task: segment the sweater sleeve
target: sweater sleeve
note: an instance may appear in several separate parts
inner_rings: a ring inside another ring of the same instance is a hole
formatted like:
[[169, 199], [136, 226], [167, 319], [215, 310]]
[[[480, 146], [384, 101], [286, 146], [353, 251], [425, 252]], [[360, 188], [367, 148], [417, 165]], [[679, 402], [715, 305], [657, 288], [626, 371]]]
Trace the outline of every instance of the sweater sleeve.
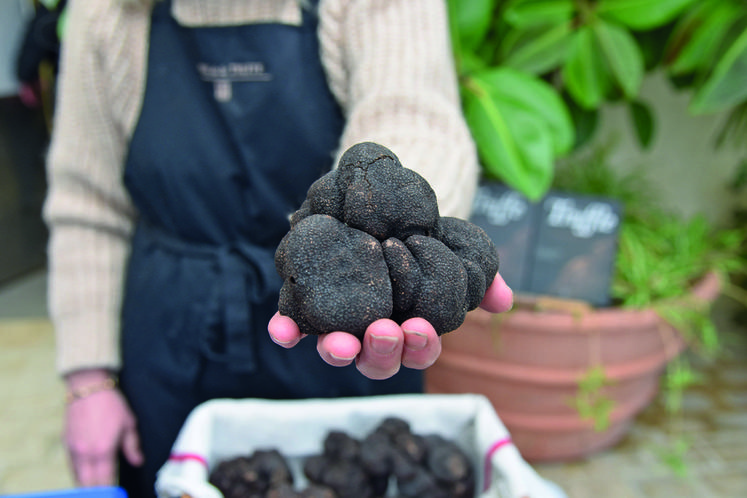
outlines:
[[[43, 214], [50, 230], [49, 253], [49, 306], [57, 341], [57, 369], [62, 374], [83, 368], [100, 367], [114, 369], [119, 367], [119, 319], [123, 277], [134, 213], [122, 181], [122, 168], [125, 156], [127, 119], [115, 119], [116, 115], [129, 117], [130, 125], [134, 117], [132, 92], [137, 92], [138, 78], [132, 78], [125, 69], [112, 72], [111, 64], [122, 64], [105, 54], [117, 53], [116, 46], [126, 41], [115, 38], [128, 31], [113, 14], [108, 1], [75, 0], [69, 4], [67, 32], [63, 45], [53, 134], [47, 161], [49, 188]], [[130, 46], [135, 54], [139, 48]]]
[[416, 171], [426, 178], [436, 191], [441, 215], [466, 218], [469, 214], [478, 176], [478, 164], [475, 146], [462, 113], [448, 28], [446, 5], [443, 0], [323, 0], [320, 5], [320, 34], [322, 57], [332, 90], [344, 110], [347, 120], [340, 146], [340, 153], [355, 143], [370, 140], [386, 146], [396, 154], [405, 166]]

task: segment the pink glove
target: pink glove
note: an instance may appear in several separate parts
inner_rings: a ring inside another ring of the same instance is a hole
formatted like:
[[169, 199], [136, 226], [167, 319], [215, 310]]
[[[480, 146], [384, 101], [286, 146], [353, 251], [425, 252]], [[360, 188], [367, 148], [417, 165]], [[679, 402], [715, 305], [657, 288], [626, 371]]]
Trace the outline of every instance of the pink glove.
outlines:
[[83, 396], [69, 401], [67, 406], [64, 439], [70, 458], [75, 480], [82, 486], [103, 486], [112, 485], [116, 483], [117, 454], [120, 446], [126, 459], [133, 465], [138, 466], [143, 463], [143, 456], [140, 450], [135, 419], [121, 392], [112, 387], [100, 389], [100, 386], [105, 386], [110, 376], [106, 370], [93, 369], [75, 372], [65, 377], [69, 393], [88, 393]]
[[[380, 319], [370, 325], [366, 331], [362, 343], [354, 336], [346, 332], [332, 332], [318, 337], [317, 350], [324, 361], [333, 366], [346, 366], [355, 361], [358, 369], [363, 375], [372, 379], [386, 379], [397, 373], [401, 366], [416, 369], [425, 369], [436, 361], [441, 351], [441, 342], [433, 327], [424, 318], [412, 318], [399, 325], [390, 319]], [[276, 313], [268, 325], [269, 334], [274, 342], [286, 348], [293, 348], [303, 337], [294, 321], [290, 318]], [[513, 293], [498, 273], [486, 293], [480, 307], [490, 312], [497, 313], [510, 310], [513, 303]]]

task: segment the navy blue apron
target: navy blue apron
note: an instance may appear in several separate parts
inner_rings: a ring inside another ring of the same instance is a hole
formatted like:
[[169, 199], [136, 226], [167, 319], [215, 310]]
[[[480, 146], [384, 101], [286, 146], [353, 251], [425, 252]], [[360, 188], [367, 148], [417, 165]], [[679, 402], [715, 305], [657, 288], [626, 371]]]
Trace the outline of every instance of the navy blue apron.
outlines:
[[319, 56], [315, 13], [305, 9], [302, 26], [268, 23], [234, 26], [187, 28], [179, 25], [170, 15], [170, 2], [157, 2], [153, 12], [145, 96], [125, 167], [124, 181], [139, 214], [129, 262], [122, 315], [122, 355], [121, 386], [136, 414], [146, 465], [136, 470], [121, 461], [120, 482], [133, 496], [152, 496], [156, 470], [163, 464], [186, 416], [196, 404], [218, 397], [282, 399], [371, 395], [422, 391], [422, 375], [408, 368], [386, 381], [368, 380], [353, 367], [330, 367], [319, 358], [314, 338], [307, 338], [290, 351], [273, 344], [267, 332], [267, 323], [276, 310], [281, 281], [273, 264], [274, 249], [289, 228], [288, 216], [300, 206], [311, 183], [330, 168], [343, 126], [342, 113], [329, 90]]

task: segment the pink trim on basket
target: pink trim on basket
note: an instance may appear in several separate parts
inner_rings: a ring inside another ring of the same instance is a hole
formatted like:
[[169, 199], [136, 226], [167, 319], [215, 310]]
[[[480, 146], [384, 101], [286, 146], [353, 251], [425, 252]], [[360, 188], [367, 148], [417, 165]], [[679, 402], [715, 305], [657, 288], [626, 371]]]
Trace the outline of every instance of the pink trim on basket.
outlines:
[[197, 454], [191, 453], [177, 453], [169, 455], [169, 461], [183, 462], [186, 461], [195, 461], [201, 464], [207, 468], [209, 467], [207, 460], [202, 456]]
[[492, 479], [491, 472], [492, 474], [492, 468], [491, 459], [494, 454], [503, 447], [512, 443], [510, 436], [508, 436], [493, 443], [486, 452], [484, 464], [484, 487], [483, 492], [487, 491], [490, 487]]

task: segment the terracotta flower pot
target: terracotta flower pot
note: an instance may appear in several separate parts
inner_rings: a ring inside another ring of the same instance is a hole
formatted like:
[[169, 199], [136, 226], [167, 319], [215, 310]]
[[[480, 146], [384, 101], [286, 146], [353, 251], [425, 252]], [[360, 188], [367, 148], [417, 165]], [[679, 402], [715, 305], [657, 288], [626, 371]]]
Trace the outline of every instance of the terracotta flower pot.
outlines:
[[[651, 310], [628, 310], [615, 307], [582, 311], [535, 311], [516, 306], [509, 314], [493, 315], [479, 309], [471, 312], [460, 329], [442, 336], [443, 351], [437, 362], [426, 371], [426, 391], [432, 393], [477, 393], [485, 395], [491, 401], [525, 459], [532, 461], [568, 460], [583, 457], [613, 445], [625, 435], [634, 417], [649, 404], [657, 392], [660, 377], [667, 363], [685, 349], [685, 343], [680, 333]], [[579, 382], [594, 366], [601, 366], [610, 384], [604, 388], [604, 396], [615, 401], [606, 431], [595, 431], [593, 421], [581, 418], [573, 402], [578, 393]], [[711, 273], [693, 288], [693, 298], [711, 301], [718, 296], [720, 286], [717, 275]]]

